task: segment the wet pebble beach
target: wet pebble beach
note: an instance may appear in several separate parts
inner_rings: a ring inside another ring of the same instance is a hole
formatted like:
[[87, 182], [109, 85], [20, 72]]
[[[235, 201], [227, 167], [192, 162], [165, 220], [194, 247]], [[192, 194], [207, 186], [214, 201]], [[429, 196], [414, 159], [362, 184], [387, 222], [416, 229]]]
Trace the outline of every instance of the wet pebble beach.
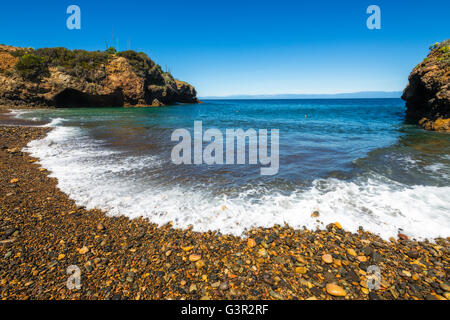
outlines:
[[[267, 229], [259, 228], [250, 230], [245, 237], [222, 235], [216, 232], [201, 233], [173, 228], [169, 225], [159, 227], [141, 218], [131, 220], [126, 217], [111, 217], [99, 210], [87, 210], [77, 205], [57, 188], [57, 181], [31, 157], [22, 150], [30, 141], [44, 137], [51, 128], [15, 126], [2, 126], [0, 133], [0, 299], [7, 299], [296, 299], [373, 299], [411, 299], [443, 300], [450, 299], [449, 262], [449, 238], [418, 242], [401, 234], [387, 241], [362, 229], [357, 233], [349, 233], [338, 221], [327, 226], [325, 230], [295, 230], [287, 226], [277, 226]], [[70, 266], [80, 269], [80, 288], [70, 288], [67, 284], [72, 274]], [[320, 220], [320, 212], [313, 212], [313, 217]]]

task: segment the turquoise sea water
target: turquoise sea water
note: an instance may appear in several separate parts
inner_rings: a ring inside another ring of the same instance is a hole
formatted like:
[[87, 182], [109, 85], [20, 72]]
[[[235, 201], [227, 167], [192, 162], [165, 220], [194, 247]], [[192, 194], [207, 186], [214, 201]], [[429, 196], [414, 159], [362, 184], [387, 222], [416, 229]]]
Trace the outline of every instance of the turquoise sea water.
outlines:
[[[133, 217], [144, 216], [161, 225], [172, 220], [177, 227], [194, 226], [194, 231], [217, 230], [224, 233], [242, 234], [251, 227], [286, 223], [294, 227], [322, 228], [328, 223], [338, 221], [348, 230], [355, 231], [361, 226], [384, 237], [396, 235], [399, 230], [418, 238], [450, 236], [450, 138], [448, 134], [428, 132], [404, 121], [404, 102], [399, 99], [351, 99], [347, 100], [227, 100], [207, 101], [203, 104], [153, 108], [71, 109], [25, 111], [19, 113], [19, 117], [46, 121], [55, 128], [44, 140], [32, 142], [28, 149], [58, 178], [60, 188], [82, 205], [104, 209], [111, 214], [121, 214]], [[226, 129], [279, 129], [279, 170], [277, 175], [261, 176], [260, 165], [174, 165], [171, 160], [171, 149], [178, 143], [170, 141], [174, 129], [184, 128], [193, 131], [194, 121], [202, 121], [203, 129], [216, 128], [225, 133]], [[311, 217], [311, 211], [320, 211], [319, 221]]]

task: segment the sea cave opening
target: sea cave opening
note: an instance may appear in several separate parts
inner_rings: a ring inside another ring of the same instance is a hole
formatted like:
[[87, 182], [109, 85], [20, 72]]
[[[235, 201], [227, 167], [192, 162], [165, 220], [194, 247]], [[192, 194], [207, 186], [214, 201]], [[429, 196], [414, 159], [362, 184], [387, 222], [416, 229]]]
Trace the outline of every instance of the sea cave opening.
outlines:
[[78, 90], [70, 88], [65, 89], [55, 96], [54, 101], [56, 108], [88, 108], [111, 107], [122, 107], [124, 104], [124, 99], [122, 91], [119, 89], [110, 94], [104, 95], [94, 95], [82, 92]]

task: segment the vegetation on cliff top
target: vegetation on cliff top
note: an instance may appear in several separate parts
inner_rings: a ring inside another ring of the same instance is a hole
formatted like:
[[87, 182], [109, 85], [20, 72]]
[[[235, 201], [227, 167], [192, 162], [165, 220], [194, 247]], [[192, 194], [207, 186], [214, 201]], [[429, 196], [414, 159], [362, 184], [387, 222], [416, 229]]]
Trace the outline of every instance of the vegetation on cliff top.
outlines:
[[[432, 54], [436, 56], [436, 61], [443, 64], [450, 64], [450, 39], [449, 39], [439, 43], [435, 43], [434, 45], [430, 46], [430, 51], [432, 51]], [[424, 63], [425, 62], [430, 59], [428, 57], [424, 59]]]
[[[131, 50], [118, 52], [112, 47], [103, 52], [99, 51], [71, 50], [61, 47], [56, 48], [43, 48], [35, 50], [31, 48], [25, 49], [20, 49], [9, 53], [20, 60], [16, 64], [15, 69], [20, 76], [28, 80], [37, 80], [45, 77], [49, 75], [49, 68], [53, 67], [72, 76], [80, 78], [92, 79], [96, 77], [95, 72], [99, 69], [104, 68], [111, 59], [118, 56], [126, 58], [137, 75], [145, 77], [155, 74], [151, 69], [156, 69], [160, 74], [167, 75], [173, 79], [172, 75], [162, 71], [160, 66], [155, 63], [144, 52], [136, 52]], [[159, 82], [163, 83], [163, 79], [155, 79]]]
[[35, 79], [42, 76], [46, 76], [49, 74], [48, 70], [45, 66], [45, 61], [42, 57], [32, 54], [26, 53], [19, 57], [19, 62], [14, 66], [21, 76], [27, 79]]

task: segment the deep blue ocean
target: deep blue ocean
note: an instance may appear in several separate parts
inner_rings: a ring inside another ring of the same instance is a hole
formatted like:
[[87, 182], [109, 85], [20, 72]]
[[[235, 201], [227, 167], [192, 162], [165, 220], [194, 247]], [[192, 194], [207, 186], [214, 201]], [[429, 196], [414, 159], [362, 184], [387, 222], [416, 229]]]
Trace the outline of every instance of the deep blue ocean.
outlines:
[[[65, 109], [24, 111], [17, 112], [19, 117], [47, 121], [54, 129], [44, 140], [32, 142], [27, 149], [59, 180], [59, 187], [81, 205], [91, 208], [100, 208], [112, 215], [143, 216], [156, 223], [163, 224], [172, 221], [176, 227], [186, 228], [190, 225], [197, 231], [215, 230], [240, 236], [251, 227], [289, 224], [296, 228], [324, 228], [326, 224], [339, 221], [346, 230], [355, 231], [361, 226], [384, 237], [396, 236], [399, 230], [419, 239], [450, 236], [450, 134], [423, 131], [416, 125], [404, 121], [405, 105], [401, 99], [338, 99], [332, 100], [213, 100], [196, 105], [183, 105], [160, 108]], [[192, 132], [195, 121], [202, 121], [203, 130], [214, 128], [224, 133], [226, 129], [279, 129], [279, 169], [277, 175], [265, 176], [260, 174], [261, 165], [244, 164], [240, 165], [175, 165], [171, 160], [171, 150], [178, 143], [170, 140], [174, 130], [182, 128]], [[313, 211], [320, 211], [319, 219], [310, 216]]]

